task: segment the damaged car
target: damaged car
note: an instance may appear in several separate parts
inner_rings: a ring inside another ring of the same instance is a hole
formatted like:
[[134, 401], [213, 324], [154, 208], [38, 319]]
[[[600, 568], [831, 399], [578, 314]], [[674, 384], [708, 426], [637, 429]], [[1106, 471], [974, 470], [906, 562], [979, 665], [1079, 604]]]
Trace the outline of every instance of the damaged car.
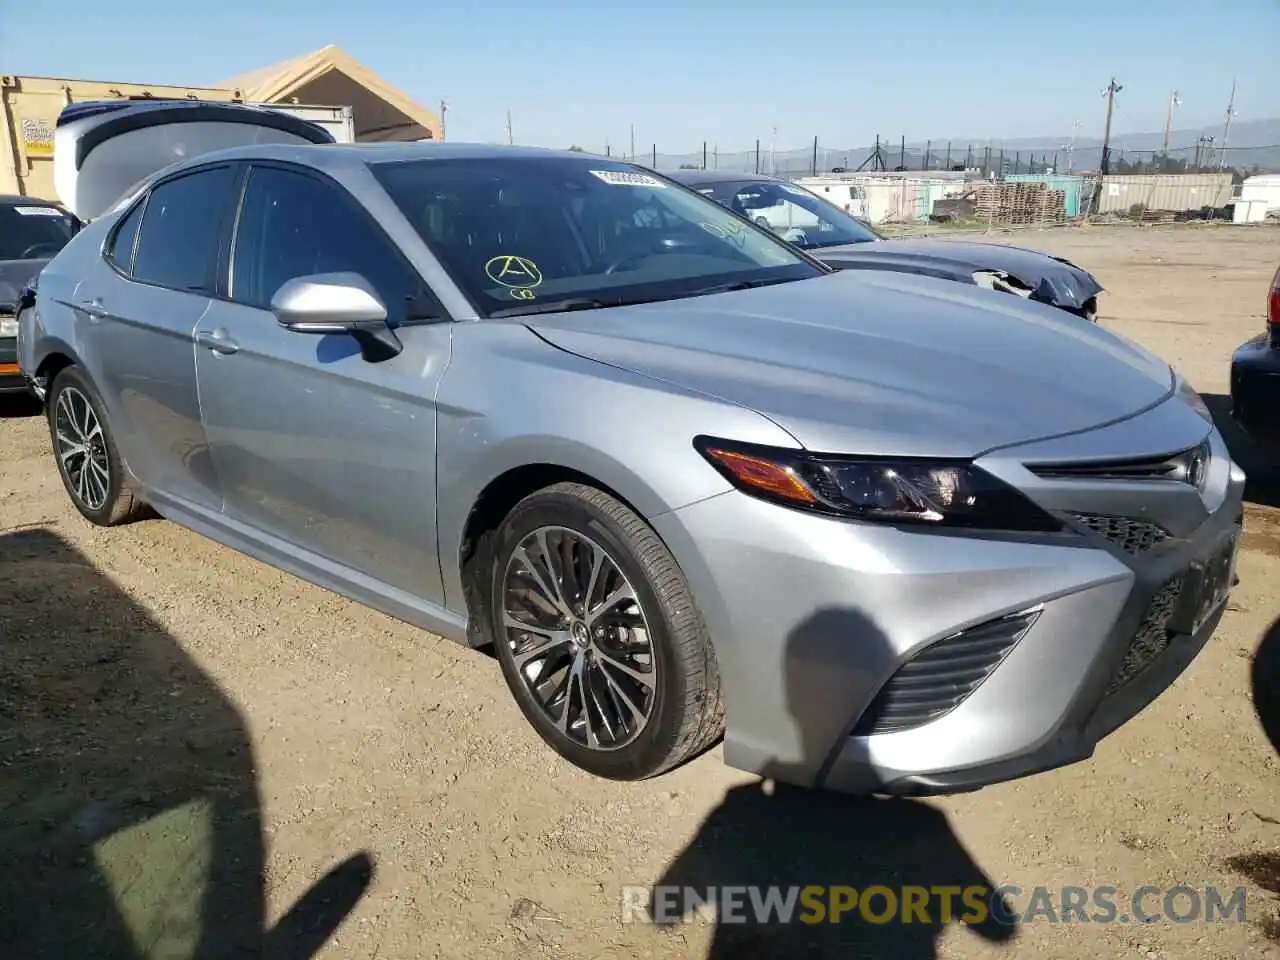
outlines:
[[1104, 289], [1090, 273], [1060, 257], [1030, 249], [999, 244], [933, 239], [888, 239], [818, 195], [779, 178], [739, 172], [708, 170], [682, 170], [664, 174], [710, 197], [757, 225], [764, 227], [837, 269], [865, 269], [904, 272], [973, 284], [1055, 306], [1096, 323], [1097, 297]]
[[0, 394], [25, 394], [29, 388], [17, 365], [17, 337], [19, 309], [29, 295], [27, 288], [47, 262], [68, 243], [81, 227], [80, 220], [57, 204], [28, 196], [0, 195]]
[[[550, 748], [585, 772], [622, 781], [657, 776], [723, 740], [729, 765], [792, 783], [858, 793], [953, 793], [1079, 761], [1174, 682], [1215, 630], [1233, 583], [1244, 479], [1198, 396], [1167, 363], [1110, 331], [1037, 303], [925, 275], [832, 268], [695, 191], [627, 162], [574, 152], [448, 142], [343, 144], [291, 115], [230, 104], [134, 103], [68, 106], [55, 131], [55, 181], [68, 208], [90, 222], [42, 272], [34, 307], [21, 313], [20, 364], [44, 394], [53, 466], [80, 516], [104, 528], [142, 516], [144, 503], [168, 520], [457, 643], [492, 649], [519, 711]], [[154, 170], [120, 169], [119, 155]]]

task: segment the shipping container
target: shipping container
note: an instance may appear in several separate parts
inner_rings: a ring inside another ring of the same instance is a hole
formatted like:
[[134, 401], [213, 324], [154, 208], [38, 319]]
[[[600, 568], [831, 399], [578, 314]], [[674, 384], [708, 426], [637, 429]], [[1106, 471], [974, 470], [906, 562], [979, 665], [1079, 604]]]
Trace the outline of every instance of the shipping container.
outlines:
[[53, 184], [53, 150], [56, 121], [63, 108], [71, 103], [134, 97], [229, 101], [233, 99], [233, 91], [214, 88], [184, 87], [76, 79], [3, 75], [0, 79], [0, 122], [3, 126], [4, 142], [0, 146], [0, 193], [24, 195], [52, 200], [58, 199]]
[[[54, 132], [58, 116], [64, 107], [72, 103], [128, 98], [176, 99], [227, 102], [235, 100], [234, 91], [229, 89], [131, 83], [64, 78], [0, 75], [0, 125], [5, 139], [0, 146], [0, 194], [13, 194], [57, 200], [53, 179]], [[355, 141], [352, 107], [287, 103], [261, 105], [312, 121], [329, 130], [336, 140], [343, 143]]]
[[1232, 195], [1232, 175], [1228, 173], [1209, 174], [1108, 175], [1102, 179], [1097, 213], [1126, 213], [1136, 206], [1152, 211], [1182, 212], [1225, 207]]

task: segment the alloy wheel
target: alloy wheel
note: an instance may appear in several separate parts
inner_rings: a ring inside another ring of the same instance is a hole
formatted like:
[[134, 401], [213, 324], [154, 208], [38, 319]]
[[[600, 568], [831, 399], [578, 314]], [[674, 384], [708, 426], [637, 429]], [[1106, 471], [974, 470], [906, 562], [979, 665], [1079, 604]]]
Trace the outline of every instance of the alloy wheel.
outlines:
[[509, 645], [516, 670], [536, 704], [563, 736], [594, 750], [616, 750], [634, 741], [650, 722], [656, 698], [656, 669], [649, 625], [633, 585], [606, 549], [580, 532], [561, 526], [542, 526], [525, 536], [512, 552], [503, 575], [502, 610], [503, 640]]
[[73, 494], [82, 507], [90, 511], [100, 511], [107, 502], [111, 487], [110, 461], [101, 424], [87, 397], [78, 388], [67, 386], [59, 392], [55, 407], [55, 451]]

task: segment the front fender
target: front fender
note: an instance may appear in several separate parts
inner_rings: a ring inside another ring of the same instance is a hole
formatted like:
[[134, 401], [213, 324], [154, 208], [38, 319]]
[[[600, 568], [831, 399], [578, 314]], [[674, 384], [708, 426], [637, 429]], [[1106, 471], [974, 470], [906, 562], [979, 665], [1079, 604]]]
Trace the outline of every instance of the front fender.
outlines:
[[499, 477], [521, 467], [548, 466], [578, 473], [621, 496], [642, 516], [649, 520], [685, 505], [725, 492], [731, 487], [694, 449], [693, 438], [701, 433], [778, 446], [796, 446], [795, 439], [755, 411], [561, 350], [520, 324], [473, 322], [456, 325], [451, 360], [437, 394], [437, 536], [447, 606], [458, 613], [464, 610], [460, 557], [467, 520], [481, 495]]

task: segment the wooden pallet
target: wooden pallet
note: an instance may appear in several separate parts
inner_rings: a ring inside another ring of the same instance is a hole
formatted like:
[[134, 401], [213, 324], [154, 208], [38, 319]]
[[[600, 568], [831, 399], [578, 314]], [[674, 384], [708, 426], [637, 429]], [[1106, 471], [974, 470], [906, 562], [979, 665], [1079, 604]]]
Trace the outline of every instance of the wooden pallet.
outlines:
[[1015, 225], [1043, 223], [1061, 223], [1066, 221], [1065, 200], [1065, 191], [1050, 189], [1046, 184], [1037, 182], [982, 184], [965, 195], [974, 201], [976, 219]]

